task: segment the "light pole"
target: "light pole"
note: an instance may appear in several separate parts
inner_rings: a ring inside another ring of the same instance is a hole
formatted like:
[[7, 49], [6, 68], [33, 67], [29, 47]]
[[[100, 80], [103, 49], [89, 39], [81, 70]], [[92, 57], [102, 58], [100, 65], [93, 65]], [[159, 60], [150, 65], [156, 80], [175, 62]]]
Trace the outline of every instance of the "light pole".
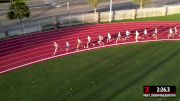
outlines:
[[69, 21], [71, 27], [71, 20], [70, 13], [70, 9], [69, 2], [67, 2], [67, 8], [69, 16]]
[[109, 22], [113, 21], [112, 20], [112, 0], [110, 0], [110, 7], [109, 18]]

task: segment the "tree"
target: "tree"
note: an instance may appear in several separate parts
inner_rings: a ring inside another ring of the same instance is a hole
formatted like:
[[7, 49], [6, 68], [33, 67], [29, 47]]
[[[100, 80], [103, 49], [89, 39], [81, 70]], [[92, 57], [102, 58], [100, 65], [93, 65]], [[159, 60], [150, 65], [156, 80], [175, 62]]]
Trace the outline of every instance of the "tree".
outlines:
[[12, 1], [9, 7], [9, 12], [7, 14], [8, 19], [12, 19], [11, 20], [15, 19], [19, 19], [20, 21], [21, 22], [23, 18], [28, 17], [30, 16], [30, 12], [29, 7], [25, 4], [24, 0], [15, 0], [13, 3]]
[[101, 0], [89, 0], [89, 2], [93, 8], [94, 9], [95, 19], [97, 18], [96, 11], [97, 13], [97, 6], [99, 5], [100, 1]]
[[133, 2], [134, 2], [139, 5], [140, 5], [140, 9], [144, 8], [143, 7], [151, 2], [151, 0], [133, 0]]

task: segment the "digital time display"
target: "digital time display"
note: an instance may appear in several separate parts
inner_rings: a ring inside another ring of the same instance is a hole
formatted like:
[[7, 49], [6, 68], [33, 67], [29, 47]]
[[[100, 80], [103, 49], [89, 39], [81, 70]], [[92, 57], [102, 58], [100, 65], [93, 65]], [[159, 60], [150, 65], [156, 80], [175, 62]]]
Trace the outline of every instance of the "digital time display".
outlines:
[[176, 97], [176, 86], [144, 86], [144, 92], [143, 96], [146, 97]]

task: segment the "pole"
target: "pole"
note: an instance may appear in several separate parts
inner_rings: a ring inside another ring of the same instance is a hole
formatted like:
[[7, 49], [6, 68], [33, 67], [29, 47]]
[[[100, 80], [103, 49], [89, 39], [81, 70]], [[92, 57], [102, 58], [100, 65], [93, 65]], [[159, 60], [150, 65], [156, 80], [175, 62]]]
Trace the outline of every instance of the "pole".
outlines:
[[41, 26], [39, 16], [38, 18], [38, 27], [40, 33], [41, 31]]
[[143, 1], [141, 0], [140, 3], [140, 9], [144, 8], [143, 7]]
[[83, 19], [83, 24], [85, 24], [85, 20], [84, 13], [82, 17]]
[[25, 34], [25, 28], [23, 22], [24, 21], [21, 21], [23, 34]]
[[71, 20], [70, 13], [70, 9], [69, 2], [67, 2], [67, 8], [69, 16], [69, 21], [71, 27]]
[[109, 22], [113, 21], [112, 20], [112, 0], [110, 0], [110, 7], [109, 18]]

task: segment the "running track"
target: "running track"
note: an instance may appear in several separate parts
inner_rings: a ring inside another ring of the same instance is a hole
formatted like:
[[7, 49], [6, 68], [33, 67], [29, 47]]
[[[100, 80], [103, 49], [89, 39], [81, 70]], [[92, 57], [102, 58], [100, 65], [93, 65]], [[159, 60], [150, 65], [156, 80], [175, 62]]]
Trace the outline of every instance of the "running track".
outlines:
[[[20, 68], [27, 67], [32, 64], [51, 59], [80, 52], [99, 48], [125, 44], [136, 43], [134, 37], [134, 36], [126, 41], [125, 43], [121, 41], [117, 44], [113, 42], [107, 44], [106, 42], [107, 32], [110, 32], [112, 37], [115, 38], [117, 37], [117, 33], [120, 31], [124, 38], [125, 34], [125, 32], [127, 29], [132, 33], [134, 33], [136, 29], [137, 30], [141, 33], [139, 34], [142, 35], [145, 28], [147, 28], [149, 37], [148, 37], [144, 39], [140, 39], [140, 43], [144, 42], [155, 41], [159, 41], [180, 40], [180, 37], [178, 36], [177, 35], [175, 39], [168, 39], [167, 36], [169, 32], [169, 28], [176, 26], [178, 30], [179, 28], [180, 30], [180, 22], [132, 22], [128, 23], [123, 23], [103, 24], [89, 25], [77, 27], [65, 28], [60, 30], [56, 30], [47, 32], [38, 33], [34, 33], [30, 35], [16, 37], [1, 41], [0, 42], [0, 74]], [[76, 51], [77, 39], [79, 36], [85, 45], [87, 41], [87, 37], [88, 33], [91, 36], [93, 43], [97, 45], [94, 48], [91, 44], [88, 49], [80, 48], [80, 51]], [[97, 43], [98, 37], [97, 39], [98, 34], [100, 34], [104, 36], [104, 38], [105, 46], [102, 46], [98, 47]], [[56, 56], [53, 56], [54, 49], [53, 42], [54, 41], [56, 41], [63, 50], [59, 51], [58, 49]], [[155, 27], [159, 28], [158, 29], [158, 35], [159, 39], [157, 40], [156, 40], [152, 37], [151, 36], [153, 32]], [[67, 54], [65, 51], [65, 43], [66, 39], [70, 43], [71, 49]]]

